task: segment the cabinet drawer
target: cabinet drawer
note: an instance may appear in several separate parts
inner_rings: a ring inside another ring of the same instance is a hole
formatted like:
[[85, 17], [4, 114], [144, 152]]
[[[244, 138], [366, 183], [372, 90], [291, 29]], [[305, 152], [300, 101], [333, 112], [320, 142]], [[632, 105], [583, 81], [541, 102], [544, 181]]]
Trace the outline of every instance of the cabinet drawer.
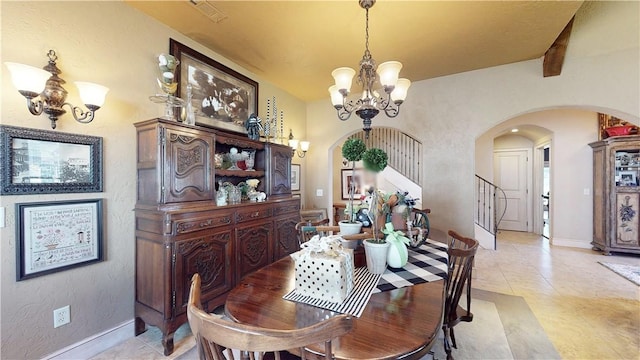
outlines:
[[296, 201], [285, 202], [280, 204], [276, 204], [275, 207], [274, 212], [274, 216], [277, 216], [282, 214], [291, 213], [298, 213], [300, 210], [300, 203], [297, 199]]
[[268, 207], [254, 207], [247, 209], [241, 209], [237, 211], [236, 216], [236, 222], [238, 223], [255, 220], [269, 218], [273, 215], [272, 209]]
[[232, 212], [226, 212], [224, 213], [209, 213], [200, 215], [196, 217], [191, 217], [183, 219], [178, 219], [174, 221], [175, 233], [178, 234], [183, 234], [229, 225], [233, 222]]

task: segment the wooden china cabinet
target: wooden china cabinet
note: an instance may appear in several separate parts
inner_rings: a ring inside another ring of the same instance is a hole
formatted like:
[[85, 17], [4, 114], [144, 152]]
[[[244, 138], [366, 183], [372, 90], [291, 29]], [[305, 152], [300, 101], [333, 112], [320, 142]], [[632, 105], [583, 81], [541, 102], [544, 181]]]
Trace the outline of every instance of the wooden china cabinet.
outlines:
[[606, 256], [613, 252], [640, 253], [640, 135], [610, 137], [603, 140], [589, 144], [593, 150], [594, 177], [593, 190], [593, 239], [592, 243], [594, 250], [602, 250]]
[[[135, 123], [137, 134], [137, 201], [135, 211], [136, 262], [135, 287], [135, 335], [144, 332], [147, 324], [159, 327], [163, 334], [164, 354], [169, 355], [173, 350], [173, 335], [178, 327], [187, 321], [186, 310], [191, 277], [198, 272], [202, 278], [202, 304], [207, 312], [224, 303], [227, 294], [242, 277], [299, 249], [295, 225], [299, 220], [300, 200], [291, 197], [290, 172], [292, 151], [288, 146], [250, 140], [245, 136], [199, 126], [190, 126], [161, 118]], [[250, 178], [260, 179], [258, 190], [267, 193], [267, 201], [258, 203], [246, 201], [226, 206], [216, 206], [215, 197], [218, 180], [235, 184]], [[255, 150], [255, 171], [215, 169], [215, 155], [229, 152], [233, 148]]]

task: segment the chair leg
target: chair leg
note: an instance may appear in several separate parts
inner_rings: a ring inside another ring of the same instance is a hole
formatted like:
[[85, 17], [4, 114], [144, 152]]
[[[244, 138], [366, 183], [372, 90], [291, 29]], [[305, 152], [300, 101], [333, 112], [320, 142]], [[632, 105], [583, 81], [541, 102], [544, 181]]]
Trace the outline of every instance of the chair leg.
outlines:
[[444, 324], [442, 328], [443, 329], [444, 335], [444, 346], [447, 358], [447, 360], [453, 360], [453, 358], [451, 354], [451, 348], [448, 327]]
[[454, 328], [453, 327], [449, 329], [450, 331], [450, 335], [452, 343], [453, 348], [457, 349], [457, 346], [454, 332]]

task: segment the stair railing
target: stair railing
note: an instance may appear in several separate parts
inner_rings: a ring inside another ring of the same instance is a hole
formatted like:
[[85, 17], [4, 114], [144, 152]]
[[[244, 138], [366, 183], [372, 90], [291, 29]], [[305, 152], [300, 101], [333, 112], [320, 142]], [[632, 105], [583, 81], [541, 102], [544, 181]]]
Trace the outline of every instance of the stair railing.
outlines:
[[[475, 188], [477, 203], [477, 209], [475, 214], [475, 223], [493, 235], [494, 239], [494, 250], [496, 247], [496, 241], [499, 225], [505, 214], [507, 205], [505, 192], [499, 187], [476, 174]], [[502, 206], [497, 205], [502, 204]]]

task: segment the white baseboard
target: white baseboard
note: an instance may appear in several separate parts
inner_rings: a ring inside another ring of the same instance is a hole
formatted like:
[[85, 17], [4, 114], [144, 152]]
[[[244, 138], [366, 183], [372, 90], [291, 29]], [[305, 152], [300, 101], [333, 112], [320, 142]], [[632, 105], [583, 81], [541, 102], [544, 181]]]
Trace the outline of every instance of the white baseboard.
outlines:
[[88, 359], [124, 341], [134, 337], [134, 320], [132, 319], [103, 332], [89, 337], [67, 347], [57, 351], [43, 358], [47, 360]]
[[551, 240], [551, 244], [554, 246], [559, 246], [590, 249], [592, 248], [591, 241], [578, 240], [574, 239], [568, 239], [553, 237]]

